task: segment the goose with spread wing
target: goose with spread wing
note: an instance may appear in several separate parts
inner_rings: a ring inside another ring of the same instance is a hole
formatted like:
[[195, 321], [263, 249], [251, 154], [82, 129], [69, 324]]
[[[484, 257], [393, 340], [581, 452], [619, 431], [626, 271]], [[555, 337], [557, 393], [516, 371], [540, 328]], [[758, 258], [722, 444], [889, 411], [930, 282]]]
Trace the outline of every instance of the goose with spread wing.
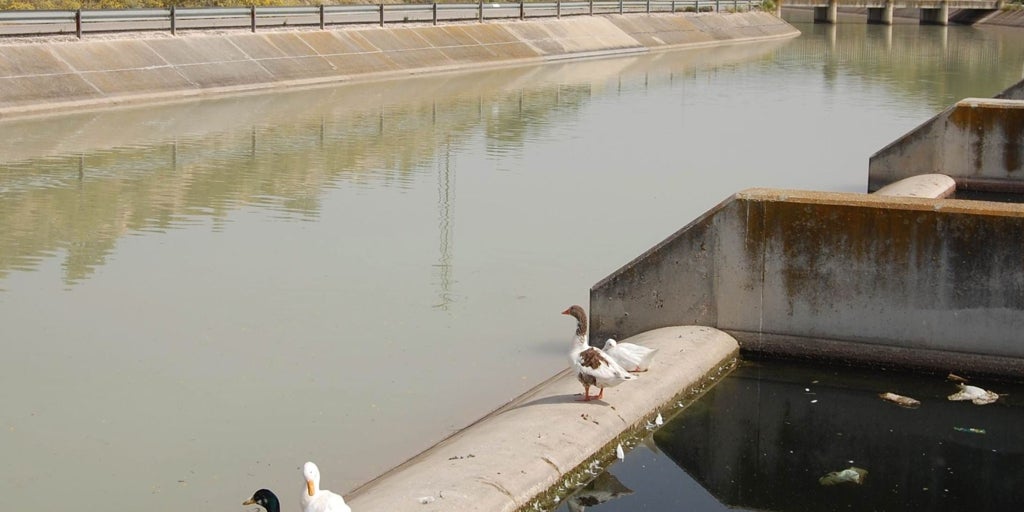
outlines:
[[[577, 321], [577, 329], [570, 355], [571, 363], [579, 381], [584, 387], [582, 402], [594, 399], [603, 399], [603, 388], [616, 386], [624, 382], [636, 378], [599, 348], [590, 346], [588, 341], [587, 318], [583, 308], [577, 305], [573, 305], [561, 313], [574, 317]], [[594, 396], [589, 395], [589, 389], [596, 386], [600, 390], [598, 394]]]

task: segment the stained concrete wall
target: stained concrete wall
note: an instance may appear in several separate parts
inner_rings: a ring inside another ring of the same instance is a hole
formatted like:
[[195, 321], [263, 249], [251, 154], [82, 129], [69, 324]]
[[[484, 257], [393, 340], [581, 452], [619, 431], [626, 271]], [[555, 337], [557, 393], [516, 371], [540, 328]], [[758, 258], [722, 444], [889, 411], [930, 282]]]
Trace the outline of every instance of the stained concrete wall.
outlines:
[[590, 294], [592, 339], [620, 338], [662, 326], [696, 324], [716, 327], [732, 334], [745, 350], [799, 357], [827, 358], [929, 369], [1024, 376], [1024, 264], [1024, 205], [954, 200], [755, 189], [734, 196], [594, 286]]
[[1024, 192], [1024, 79], [1004, 91], [996, 99], [968, 98], [960, 101], [872, 155], [869, 160], [869, 177], [868, 190], [873, 191], [893, 182], [919, 174], [938, 173], [948, 175], [956, 180], [958, 188], [976, 190]]
[[0, 117], [130, 102], [162, 100], [201, 95], [391, 76], [474, 67], [517, 64], [549, 60], [790, 37], [800, 34], [793, 26], [766, 12], [728, 14], [641, 14], [586, 16], [557, 19], [448, 24], [436, 26], [352, 27], [326, 31], [307, 30], [211, 35], [170, 36], [166, 34], [146, 34], [144, 38], [0, 44]]

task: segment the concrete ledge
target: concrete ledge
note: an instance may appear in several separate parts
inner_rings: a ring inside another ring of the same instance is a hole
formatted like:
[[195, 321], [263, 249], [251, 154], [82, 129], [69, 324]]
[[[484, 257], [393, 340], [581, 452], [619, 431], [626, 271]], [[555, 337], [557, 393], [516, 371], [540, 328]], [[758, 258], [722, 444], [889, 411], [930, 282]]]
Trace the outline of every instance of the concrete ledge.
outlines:
[[877, 190], [874, 194], [879, 196], [902, 197], [945, 198], [954, 194], [956, 190], [956, 181], [951, 177], [941, 174], [923, 174], [903, 179], [885, 186]]
[[738, 343], [726, 333], [709, 327], [689, 326], [663, 328], [632, 336], [628, 341], [660, 349], [651, 367], [638, 380], [605, 390], [604, 401], [580, 402], [576, 400], [583, 388], [567, 370], [471, 426], [386, 474], [355, 490], [346, 498], [354, 510], [445, 512], [479, 511], [511, 512], [519, 509], [590, 461], [626, 433], [644, 427], [658, 411], [671, 408], [678, 396], [700, 385], [734, 360], [738, 353]]

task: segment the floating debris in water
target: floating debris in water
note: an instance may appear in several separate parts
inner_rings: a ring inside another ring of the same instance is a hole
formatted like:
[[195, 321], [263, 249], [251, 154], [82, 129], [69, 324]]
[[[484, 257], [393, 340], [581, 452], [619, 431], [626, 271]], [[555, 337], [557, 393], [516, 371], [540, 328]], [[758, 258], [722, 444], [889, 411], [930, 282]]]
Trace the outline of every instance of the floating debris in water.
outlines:
[[920, 406], [920, 401], [909, 397], [890, 392], [886, 392], [877, 395], [882, 399], [896, 404], [906, 408], [916, 408]]
[[852, 466], [848, 468], [840, 471], [831, 472], [819, 479], [819, 484], [826, 486], [830, 486], [840, 484], [850, 483], [859, 485], [863, 483], [868, 473], [865, 469]]
[[616, 450], [616, 456], [619, 461], [624, 460], [624, 451], [622, 446], [621, 443], [617, 445]]
[[611, 473], [605, 472], [565, 499], [571, 512], [580, 512], [586, 510], [586, 507], [592, 507], [633, 493], [633, 491], [624, 485]]
[[655, 425], [659, 426], [663, 425], [664, 421], [662, 416], [660, 412], [656, 415], [655, 422], [654, 420]]
[[986, 434], [986, 430], [984, 429], [969, 427], [954, 427], [955, 431], [982, 435]]
[[966, 378], [961, 377], [952, 373], [949, 373], [947, 377], [947, 381], [948, 380], [961, 383], [966, 383], [968, 382]]
[[435, 498], [432, 496], [424, 496], [426, 497], [422, 497], [418, 498], [419, 503], [422, 504], [429, 504], [434, 502]]
[[948, 400], [953, 401], [960, 401], [969, 400], [976, 405], [984, 405], [992, 403], [998, 400], [999, 396], [997, 393], [980, 388], [975, 386], [959, 383], [960, 391], [948, 396]]

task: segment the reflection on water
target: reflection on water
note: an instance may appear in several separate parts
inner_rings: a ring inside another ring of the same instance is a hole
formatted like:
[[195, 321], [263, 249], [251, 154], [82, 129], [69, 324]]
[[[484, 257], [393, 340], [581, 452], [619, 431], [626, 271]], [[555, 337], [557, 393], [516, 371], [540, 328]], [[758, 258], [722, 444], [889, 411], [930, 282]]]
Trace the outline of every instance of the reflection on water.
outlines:
[[225, 509], [267, 486], [294, 497], [299, 463], [316, 459], [329, 489], [348, 491], [562, 369], [570, 332], [558, 312], [568, 303], [583, 302], [591, 284], [737, 190], [757, 186], [863, 191], [869, 155], [958, 97], [989, 94], [1019, 79], [1024, 47], [1021, 34], [961, 28], [894, 26], [889, 34], [864, 25], [835, 27], [834, 34], [803, 24], [806, 35], [791, 41], [435, 76], [0, 123], [0, 316], [5, 350], [0, 361], [0, 435], [0, 495], [13, 509], [69, 510], [69, 498], [41, 502], [35, 497], [54, 493], [113, 509]]
[[[613, 465], [609, 471], [637, 494], [597, 507], [593, 511], [666, 510], [724, 510], [819, 511], [852, 510], [968, 510], [1015, 511], [1024, 500], [1024, 492], [1018, 484], [1024, 473], [1024, 405], [1022, 385], [997, 382], [973, 383], [1008, 394], [992, 405], [980, 406], [946, 400], [958, 387], [941, 376], [902, 374], [897, 372], [813, 366], [794, 363], [747, 361], [699, 400], [666, 423], [653, 437], [660, 455], [640, 446], [627, 454], [625, 462]], [[921, 406], [910, 410], [878, 398], [881, 392], [894, 392], [921, 400]], [[859, 484], [852, 481], [823, 485], [861, 471], [866, 475]]]

